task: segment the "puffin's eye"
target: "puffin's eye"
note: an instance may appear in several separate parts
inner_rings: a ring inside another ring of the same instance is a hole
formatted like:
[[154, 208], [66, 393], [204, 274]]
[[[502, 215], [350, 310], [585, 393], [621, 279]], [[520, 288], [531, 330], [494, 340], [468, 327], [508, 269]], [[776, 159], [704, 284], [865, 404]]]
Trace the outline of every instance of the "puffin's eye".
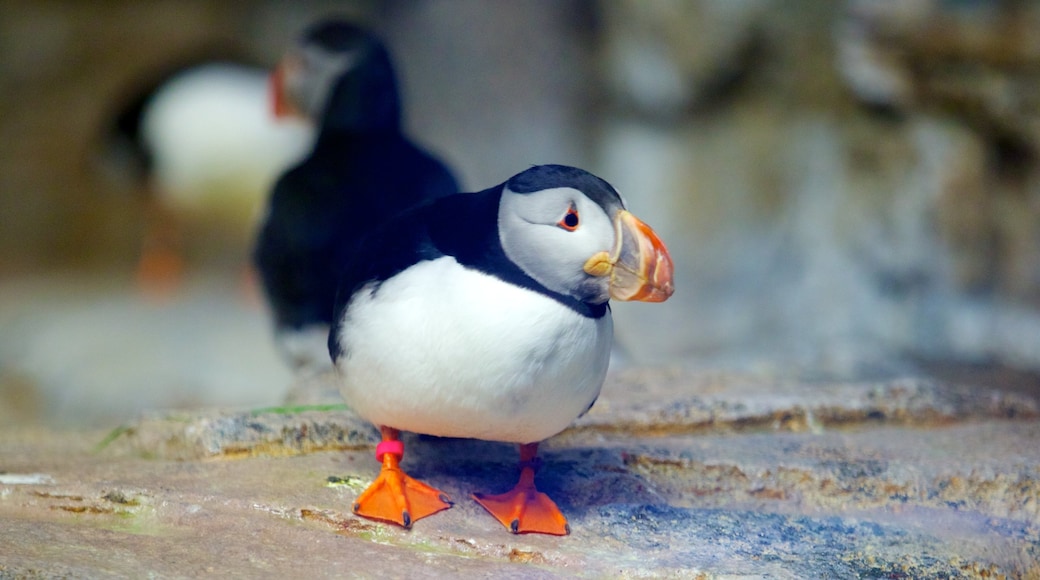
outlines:
[[564, 217], [558, 222], [558, 226], [568, 231], [574, 231], [578, 228], [579, 222], [579, 216], [576, 208], [572, 205], [571, 205]]

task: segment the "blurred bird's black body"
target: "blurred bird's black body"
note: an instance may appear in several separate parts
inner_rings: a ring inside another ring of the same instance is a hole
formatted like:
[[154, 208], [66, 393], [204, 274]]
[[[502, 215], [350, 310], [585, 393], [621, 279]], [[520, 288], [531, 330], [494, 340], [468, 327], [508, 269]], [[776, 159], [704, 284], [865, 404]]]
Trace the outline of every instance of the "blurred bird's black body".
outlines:
[[412, 205], [459, 191], [454, 177], [442, 163], [412, 143], [401, 131], [399, 98], [389, 56], [377, 39], [357, 28], [341, 22], [317, 26], [304, 38], [303, 49], [315, 44], [329, 54], [347, 53], [349, 64], [344, 72], [332, 80], [319, 122], [320, 128], [313, 150], [302, 162], [285, 173], [275, 185], [254, 255], [279, 331], [289, 331], [331, 323], [340, 269], [368, 233]]

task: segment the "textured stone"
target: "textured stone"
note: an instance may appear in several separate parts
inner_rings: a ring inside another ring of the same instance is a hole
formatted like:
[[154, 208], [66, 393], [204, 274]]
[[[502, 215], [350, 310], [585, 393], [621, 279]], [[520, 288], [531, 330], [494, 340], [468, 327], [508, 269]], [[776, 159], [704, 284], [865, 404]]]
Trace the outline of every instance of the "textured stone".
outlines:
[[[611, 374], [599, 399], [590, 411], [555, 440], [574, 442], [596, 441], [601, 435], [634, 437], [763, 431], [821, 433], [828, 429], [884, 425], [944, 425], [969, 419], [1027, 419], [1040, 417], [1040, 404], [1035, 395], [969, 386], [947, 384], [925, 379], [908, 379], [863, 383], [805, 383], [792, 380], [782, 381], [762, 377], [685, 372], [678, 369], [631, 369]], [[153, 412], [114, 431], [107, 445], [158, 458], [179, 459], [250, 455], [292, 455], [324, 450], [369, 448], [379, 441], [375, 429], [344, 406], [336, 393], [335, 375], [329, 372], [298, 383], [299, 389], [290, 394], [291, 405], [240, 412]]]
[[1036, 510], [1040, 470], [1040, 429], [1034, 421], [991, 421], [930, 428], [882, 428], [794, 433], [725, 433], [656, 437], [617, 434], [553, 439], [544, 447], [540, 487], [556, 499], [571, 521], [570, 537], [512, 536], [467, 497], [474, 490], [501, 490], [512, 484], [515, 451], [507, 444], [408, 437], [405, 469], [449, 493], [457, 503], [452, 509], [416, 523], [410, 532], [350, 515], [351, 499], [375, 476], [378, 466], [367, 450], [196, 461], [174, 461], [123, 454], [114, 445], [95, 453], [88, 446], [102, 435], [6, 434], [0, 442], [6, 472], [42, 474], [35, 484], [0, 481], [0, 540], [6, 548], [0, 559], [0, 576], [43, 575], [344, 575], [404, 577], [453, 574], [517, 577], [713, 577], [744, 576], [799, 577], [1028, 577], [1040, 571], [1040, 519]]
[[808, 383], [751, 376], [688, 373], [680, 370], [648, 370], [633, 369], [611, 375], [597, 404], [567, 433], [589, 431], [634, 434], [694, 433], [708, 431], [774, 430], [799, 432], [884, 423], [921, 425], [940, 424], [971, 418], [1034, 418], [1040, 416], [1040, 404], [1034, 396], [983, 388], [945, 384], [926, 379], [902, 379], [883, 382], [849, 383]]
[[0, 576], [280, 575], [413, 577], [433, 574], [508, 577], [869, 577], [1028, 578], [1040, 574], [1040, 431], [1035, 389], [1014, 392], [993, 388], [964, 389], [921, 379], [859, 384], [785, 382], [750, 376], [633, 369], [613, 376], [593, 412], [543, 446], [539, 487], [556, 500], [571, 522], [571, 536], [511, 535], [469, 498], [470, 492], [506, 490], [514, 481], [516, 450], [507, 444], [406, 435], [405, 470], [447, 492], [456, 502], [452, 509], [417, 522], [410, 531], [352, 516], [352, 499], [376, 476], [378, 465], [371, 455], [375, 432], [345, 409], [267, 408], [248, 413], [227, 412], [152, 414], [115, 433], [70, 434], [27, 431], [0, 433], [4, 473], [0, 474]]
[[114, 446], [142, 455], [171, 459], [198, 459], [215, 456], [294, 455], [319, 451], [370, 448], [379, 441], [378, 431], [349, 411], [302, 407], [280, 407], [240, 413], [214, 412], [209, 414], [184, 412], [149, 414], [129, 426], [118, 428], [109, 435]]

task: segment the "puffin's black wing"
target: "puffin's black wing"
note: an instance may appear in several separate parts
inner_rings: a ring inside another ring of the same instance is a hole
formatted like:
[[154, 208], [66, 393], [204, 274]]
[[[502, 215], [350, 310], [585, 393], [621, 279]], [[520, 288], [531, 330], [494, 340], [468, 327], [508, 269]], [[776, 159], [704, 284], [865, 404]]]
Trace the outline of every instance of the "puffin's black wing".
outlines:
[[283, 175], [275, 185], [270, 199], [267, 217], [260, 231], [254, 254], [254, 258], [278, 328], [300, 328], [309, 324], [330, 322], [338, 275], [334, 266], [335, 250], [332, 239], [333, 224], [328, 213], [321, 210], [321, 201], [315, 197], [311, 174], [298, 168]]
[[398, 214], [418, 204], [456, 193], [457, 185], [451, 173], [437, 160], [398, 134], [392, 135], [320, 140], [307, 160], [278, 179], [271, 196], [267, 216], [259, 235], [254, 257], [279, 328], [301, 328], [311, 324], [331, 322], [341, 268], [357, 251], [362, 239]]
[[344, 320], [345, 311], [356, 293], [371, 283], [369, 291], [378, 292], [378, 285], [417, 263], [451, 255], [461, 262], [459, 254], [478, 253], [493, 245], [500, 249], [497, 239], [497, 209], [501, 186], [477, 193], [461, 193], [431, 200], [410, 209], [381, 224], [362, 240], [356, 251], [344, 261], [329, 341], [330, 354], [335, 361], [343, 352], [339, 343], [340, 327], [350, 322]]

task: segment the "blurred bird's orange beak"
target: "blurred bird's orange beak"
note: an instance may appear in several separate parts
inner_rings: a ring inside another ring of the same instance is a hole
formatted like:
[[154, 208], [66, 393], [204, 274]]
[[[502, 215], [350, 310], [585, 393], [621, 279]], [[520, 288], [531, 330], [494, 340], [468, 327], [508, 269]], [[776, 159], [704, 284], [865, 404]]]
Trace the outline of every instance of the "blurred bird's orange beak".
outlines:
[[585, 272], [594, 276], [610, 276], [609, 290], [611, 298], [626, 301], [664, 302], [673, 294], [673, 264], [665, 245], [651, 228], [626, 210], [619, 210], [614, 217], [616, 243], [612, 252], [600, 252], [590, 258], [584, 265]]
[[286, 117], [291, 114], [290, 109], [286, 103], [283, 90], [284, 84], [284, 69], [280, 64], [271, 73], [268, 80], [269, 100], [274, 118], [278, 119]]
[[271, 111], [275, 119], [285, 119], [303, 116], [287, 94], [286, 79], [288, 75], [292, 73], [291, 69], [294, 64], [287, 59], [283, 59], [270, 74], [268, 84]]

